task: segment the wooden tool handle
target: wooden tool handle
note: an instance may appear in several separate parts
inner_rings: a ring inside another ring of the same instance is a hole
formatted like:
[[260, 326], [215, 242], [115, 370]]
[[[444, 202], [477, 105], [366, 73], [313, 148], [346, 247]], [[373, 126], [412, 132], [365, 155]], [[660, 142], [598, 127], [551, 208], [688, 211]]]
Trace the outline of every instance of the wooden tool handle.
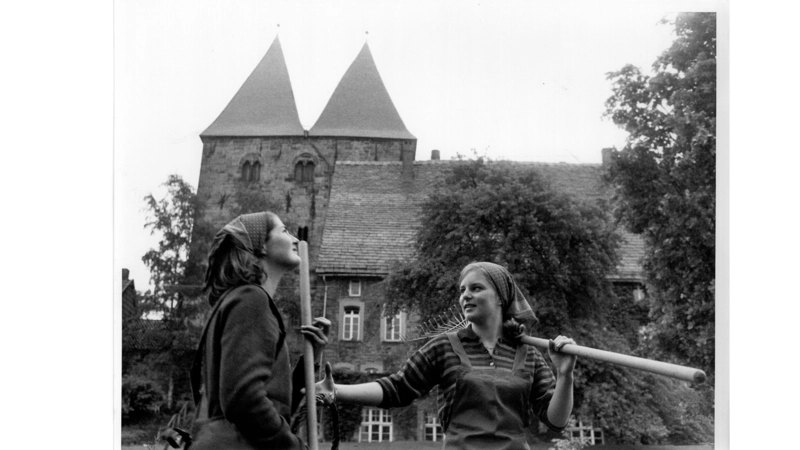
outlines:
[[[559, 351], [563, 353], [583, 357], [658, 374], [695, 383], [703, 383], [706, 379], [706, 375], [702, 370], [659, 361], [642, 358], [571, 344], [565, 344]], [[521, 338], [521, 342], [538, 347], [545, 350], [549, 349], [552, 341], [540, 338], [526, 336]]]
[[[307, 337], [304, 341], [304, 366], [306, 401], [307, 414], [306, 419], [306, 425], [308, 437], [307, 443], [309, 450], [318, 450], [316, 395], [315, 389], [314, 352], [312, 343]], [[300, 269], [300, 283], [301, 319], [303, 325], [312, 325], [309, 267], [308, 244], [304, 241], [300, 241], [298, 245], [299, 255], [301, 260]]]

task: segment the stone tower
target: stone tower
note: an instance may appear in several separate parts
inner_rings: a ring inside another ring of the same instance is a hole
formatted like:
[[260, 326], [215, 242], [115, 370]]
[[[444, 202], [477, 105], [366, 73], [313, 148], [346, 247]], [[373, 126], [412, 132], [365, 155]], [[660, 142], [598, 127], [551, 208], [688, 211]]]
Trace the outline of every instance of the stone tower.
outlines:
[[[217, 230], [238, 214], [266, 209], [276, 212], [293, 232], [306, 235], [309, 243], [312, 278], [321, 244], [328, 201], [337, 161], [414, 161], [416, 149], [416, 139], [405, 127], [385, 87], [366, 43], [342, 78], [318, 120], [310, 130], [304, 130], [300, 122], [289, 76], [280, 43], [277, 36], [265, 55], [220, 115], [201, 135], [203, 150], [197, 194], [203, 208], [202, 219], [212, 230]], [[205, 257], [195, 250], [193, 257]], [[193, 242], [193, 250], [200, 248]]]

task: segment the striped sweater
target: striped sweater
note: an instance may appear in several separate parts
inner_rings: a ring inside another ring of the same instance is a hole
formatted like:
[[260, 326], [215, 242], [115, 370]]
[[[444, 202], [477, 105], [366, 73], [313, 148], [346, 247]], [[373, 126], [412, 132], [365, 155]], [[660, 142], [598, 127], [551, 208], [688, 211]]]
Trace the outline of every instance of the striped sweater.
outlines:
[[[460, 366], [460, 359], [453, 349], [446, 335], [440, 335], [432, 339], [416, 352], [397, 373], [376, 380], [383, 390], [383, 401], [378, 407], [389, 408], [409, 405], [414, 400], [426, 394], [435, 386], [439, 386], [437, 398], [438, 414], [444, 430], [448, 428], [455, 391], [457, 370]], [[547, 420], [547, 410], [554, 391], [555, 377], [538, 349], [528, 346], [524, 369], [533, 374], [533, 383], [531, 388], [530, 401], [534, 415], [553, 431], [561, 431], [564, 427], [556, 427]], [[470, 326], [457, 334], [473, 367], [494, 367], [499, 370], [511, 370], [514, 363], [517, 345], [500, 337], [492, 354], [488, 352]]]

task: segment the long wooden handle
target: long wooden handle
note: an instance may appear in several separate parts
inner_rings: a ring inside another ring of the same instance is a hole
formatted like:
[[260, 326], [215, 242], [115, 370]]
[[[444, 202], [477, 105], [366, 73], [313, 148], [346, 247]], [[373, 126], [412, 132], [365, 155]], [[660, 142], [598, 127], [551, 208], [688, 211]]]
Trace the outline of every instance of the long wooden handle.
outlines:
[[[309, 450], [318, 450], [317, 423], [316, 397], [315, 388], [314, 355], [313, 344], [307, 337], [304, 342], [304, 366], [306, 401], [307, 414], [306, 417], [306, 425], [308, 437], [307, 443]], [[312, 325], [311, 303], [309, 271], [308, 245], [307, 242], [301, 241], [298, 245], [299, 255], [301, 260], [300, 269], [300, 292], [302, 325]]]
[[[706, 379], [706, 375], [702, 370], [659, 361], [642, 358], [571, 344], [565, 344], [560, 351], [567, 354], [583, 357], [658, 374], [682, 380], [697, 383], [703, 383]], [[526, 336], [521, 339], [523, 343], [541, 348], [545, 350], [549, 349], [551, 341], [540, 338]]]

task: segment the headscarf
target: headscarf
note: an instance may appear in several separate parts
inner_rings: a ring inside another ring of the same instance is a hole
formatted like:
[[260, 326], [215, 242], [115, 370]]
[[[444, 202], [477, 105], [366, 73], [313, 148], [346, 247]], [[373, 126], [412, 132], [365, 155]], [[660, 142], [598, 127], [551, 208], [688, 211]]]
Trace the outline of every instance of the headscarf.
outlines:
[[526, 329], [530, 330], [538, 321], [529, 303], [522, 293], [511, 275], [505, 267], [491, 262], [475, 262], [467, 265], [461, 272], [461, 279], [469, 272], [474, 269], [480, 270], [485, 274], [493, 285], [500, 299], [503, 313], [503, 322], [513, 318], [519, 324], [525, 325]]
[[212, 243], [210, 253], [213, 253], [218, 245], [214, 245], [222, 241], [226, 235], [230, 235], [247, 251], [254, 254], [266, 241], [268, 233], [269, 219], [271, 213], [267, 212], [255, 213], [240, 215], [227, 224], [215, 235], [214, 242]]
[[205, 275], [205, 282], [207, 289], [213, 274], [215, 261], [218, 257], [218, 251], [227, 237], [230, 236], [233, 245], [255, 255], [267, 239], [270, 225], [270, 218], [275, 215], [270, 212], [255, 213], [240, 215], [227, 224], [219, 231], [215, 235], [210, 246], [208, 259], [209, 263]]

